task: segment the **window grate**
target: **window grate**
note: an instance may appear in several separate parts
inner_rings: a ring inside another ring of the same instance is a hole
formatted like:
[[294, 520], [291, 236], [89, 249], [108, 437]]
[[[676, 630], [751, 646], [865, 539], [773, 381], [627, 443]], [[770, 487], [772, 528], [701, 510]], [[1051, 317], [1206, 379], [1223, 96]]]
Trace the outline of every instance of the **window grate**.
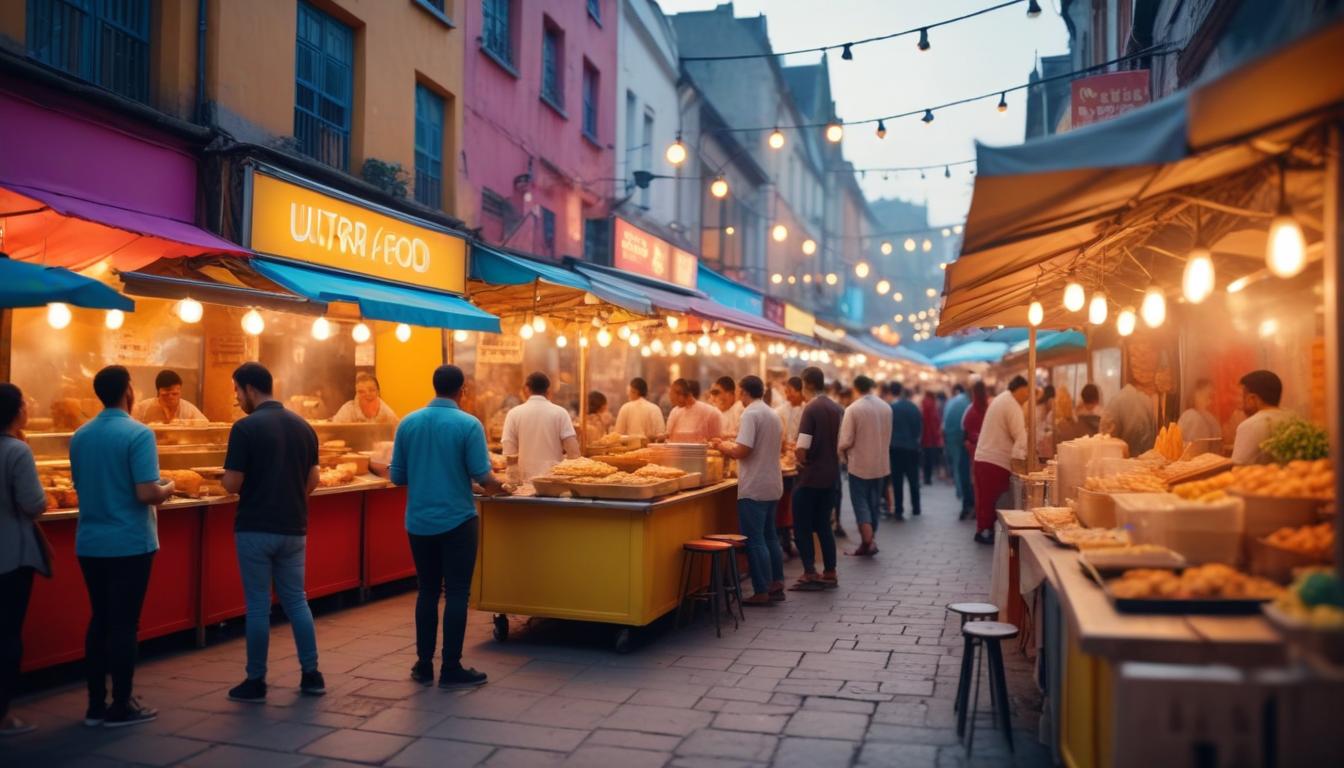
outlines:
[[601, 23], [601, 4], [600, 0], [587, 0], [587, 10], [590, 17], [600, 25]]
[[594, 142], [598, 141], [599, 85], [599, 74], [595, 68], [585, 62], [583, 74], [583, 102], [582, 129], [586, 136]]
[[541, 212], [543, 243], [547, 255], [555, 256], [556, 234], [556, 217], [554, 212], [548, 208], [542, 207]]
[[301, 1], [298, 5], [298, 31], [296, 43], [296, 94], [294, 134], [302, 153], [341, 170], [348, 170], [352, 103], [353, 30], [330, 16]]
[[543, 29], [541, 96], [562, 110], [564, 106], [560, 69], [561, 41], [560, 31], [548, 25]]
[[151, 11], [149, 0], [27, 0], [27, 42], [30, 55], [38, 61], [131, 99], [143, 102], [149, 101], [149, 46]]
[[444, 99], [424, 86], [417, 84], [415, 94], [415, 199], [422, 204], [438, 209], [442, 207], [442, 159], [444, 108]]
[[512, 67], [512, 45], [510, 0], [483, 0], [483, 21], [482, 46], [489, 52]]

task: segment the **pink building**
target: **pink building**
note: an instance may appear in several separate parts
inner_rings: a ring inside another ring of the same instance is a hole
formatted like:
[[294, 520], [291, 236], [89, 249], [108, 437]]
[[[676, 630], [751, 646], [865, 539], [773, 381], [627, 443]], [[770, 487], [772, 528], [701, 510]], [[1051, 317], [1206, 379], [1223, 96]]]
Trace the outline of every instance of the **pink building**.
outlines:
[[615, 92], [616, 81], [618, 0], [466, 0], [464, 11], [467, 44], [458, 215], [470, 227], [479, 228], [484, 241], [543, 256], [583, 256], [585, 220], [606, 217], [614, 190]]

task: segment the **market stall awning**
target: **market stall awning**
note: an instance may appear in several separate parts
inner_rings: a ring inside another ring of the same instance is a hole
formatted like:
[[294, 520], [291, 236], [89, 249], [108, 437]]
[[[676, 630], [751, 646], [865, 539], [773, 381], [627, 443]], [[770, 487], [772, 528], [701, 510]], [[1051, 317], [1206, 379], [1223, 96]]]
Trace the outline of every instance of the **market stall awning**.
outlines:
[[990, 363], [1000, 361], [1008, 349], [1008, 344], [1001, 342], [995, 342], [978, 340], [962, 344], [939, 354], [932, 358], [932, 364], [941, 369], [956, 365]]
[[[1082, 332], [1069, 330], [1060, 332], [1043, 332], [1038, 336], [1037, 349], [1038, 354], [1054, 351], [1075, 350], [1085, 349], [1087, 345], [1086, 337]], [[1015, 344], [1010, 348], [1009, 353], [1014, 354], [1022, 353], [1028, 351], [1028, 341], [1024, 340]]]
[[363, 316], [370, 319], [422, 326], [499, 333], [499, 319], [454, 295], [385, 282], [258, 257], [251, 260], [251, 265], [258, 273], [288, 290], [315, 301], [326, 302], [345, 302], [357, 304]]
[[708, 296], [720, 304], [752, 315], [762, 315], [764, 308], [764, 299], [762, 293], [716, 272], [701, 264], [698, 268], [698, 287]]
[[134, 302], [103, 283], [59, 267], [52, 267], [0, 258], [0, 308], [40, 307], [57, 301], [87, 308], [134, 311]]
[[559, 265], [546, 263], [493, 248], [477, 242], [471, 242], [470, 277], [491, 285], [521, 285], [541, 281], [552, 285], [586, 291], [590, 290], [590, 282], [580, 275]]
[[[3, 231], [3, 248], [13, 259], [81, 270], [107, 257], [117, 269], [137, 269], [160, 258], [221, 254], [251, 255], [248, 250], [195, 226], [196, 159], [188, 152], [147, 142], [121, 131], [7, 94], [0, 93], [0, 227]], [[54, 145], [62, 148], [60, 152], [49, 151]]]
[[[1045, 328], [1065, 328], [1079, 324], [1078, 316], [1063, 310], [1060, 299], [1065, 281], [1077, 278], [1089, 287], [1104, 286], [1116, 306], [1136, 304], [1147, 284], [1177, 285], [1184, 255], [1192, 247], [1196, 210], [1203, 209], [1203, 234], [1216, 260], [1263, 259], [1266, 226], [1277, 200], [1278, 158], [1291, 153], [1299, 163], [1325, 151], [1313, 129], [1344, 101], [1344, 25], [1338, 22], [1216, 79], [1105, 122], [1009, 148], [977, 146], [977, 176], [961, 256], [948, 266], [938, 333], [944, 335], [966, 328], [1025, 324], [1027, 304], [1034, 298], [1045, 307]], [[1319, 241], [1320, 175], [1288, 173], [1286, 187], [1295, 212], [1303, 216], [1308, 242]]]
[[869, 335], [858, 337], [851, 335], [846, 338], [859, 351], [885, 358], [928, 367], [934, 367], [932, 361], [926, 356], [914, 350], [901, 346], [892, 346], [884, 343]]

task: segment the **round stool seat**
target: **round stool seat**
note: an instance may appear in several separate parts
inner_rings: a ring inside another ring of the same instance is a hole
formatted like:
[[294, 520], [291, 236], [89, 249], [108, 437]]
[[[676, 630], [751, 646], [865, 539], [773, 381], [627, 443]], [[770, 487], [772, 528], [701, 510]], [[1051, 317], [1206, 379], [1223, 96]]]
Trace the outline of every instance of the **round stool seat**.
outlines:
[[972, 617], [993, 616], [997, 615], [999, 611], [998, 607], [992, 604], [981, 602], [957, 602], [946, 605], [946, 609], [952, 612], [963, 616]]
[[705, 540], [716, 541], [727, 543], [736, 548], [746, 548], [747, 537], [741, 534], [723, 533], [725, 534], [708, 534], [703, 537]]
[[685, 542], [682, 547], [686, 551], [708, 553], [714, 553], [732, 550], [732, 545], [726, 542], [703, 539], [698, 539]]
[[966, 623], [962, 628], [962, 634], [985, 640], [1002, 640], [1016, 637], [1020, 630], [1014, 625], [1002, 622], [992, 621], [975, 621]]

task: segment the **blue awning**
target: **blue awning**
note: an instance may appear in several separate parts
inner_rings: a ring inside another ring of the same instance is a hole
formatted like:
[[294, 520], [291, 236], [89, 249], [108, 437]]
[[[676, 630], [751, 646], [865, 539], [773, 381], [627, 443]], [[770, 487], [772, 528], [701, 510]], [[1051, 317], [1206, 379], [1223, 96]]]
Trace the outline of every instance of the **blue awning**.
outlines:
[[498, 318], [453, 295], [414, 287], [383, 282], [346, 273], [339, 273], [256, 257], [249, 262], [258, 273], [291, 291], [315, 301], [356, 303], [365, 318], [422, 326], [498, 333], [501, 329]]
[[575, 263], [574, 268], [590, 279], [594, 286], [604, 285], [613, 290], [646, 297], [653, 307], [665, 311], [691, 315], [702, 320], [718, 322], [740, 331], [763, 334], [782, 339], [794, 339], [797, 335], [758, 314], [754, 315], [719, 303], [709, 298], [706, 294], [677, 286], [669, 286], [665, 289], [653, 287], [645, 282], [618, 276], [618, 272], [610, 268]]
[[762, 293], [730, 279], [700, 264], [698, 271], [698, 287], [713, 300], [725, 306], [754, 315], [763, 315], [764, 307]]
[[932, 358], [932, 363], [940, 369], [954, 365], [963, 364], [996, 362], [1002, 359], [1008, 348], [1008, 344], [1001, 342], [979, 341], [971, 341], [948, 350]]
[[518, 285], [531, 283], [538, 280], [554, 285], [588, 291], [590, 287], [588, 280], [563, 266], [543, 262], [512, 254], [474, 242], [471, 245], [470, 277], [492, 285]]
[[[1058, 332], [1043, 332], [1039, 334], [1037, 342], [1037, 352], [1041, 353], [1054, 350], [1077, 349], [1085, 349], [1087, 344], [1085, 335], [1078, 331], [1071, 330]], [[1014, 354], [1028, 351], [1028, 341], [1024, 340], [1012, 346], [1010, 352]]]
[[0, 257], [0, 308], [38, 307], [57, 302], [88, 308], [134, 311], [134, 302], [103, 283], [63, 268], [47, 266]]

